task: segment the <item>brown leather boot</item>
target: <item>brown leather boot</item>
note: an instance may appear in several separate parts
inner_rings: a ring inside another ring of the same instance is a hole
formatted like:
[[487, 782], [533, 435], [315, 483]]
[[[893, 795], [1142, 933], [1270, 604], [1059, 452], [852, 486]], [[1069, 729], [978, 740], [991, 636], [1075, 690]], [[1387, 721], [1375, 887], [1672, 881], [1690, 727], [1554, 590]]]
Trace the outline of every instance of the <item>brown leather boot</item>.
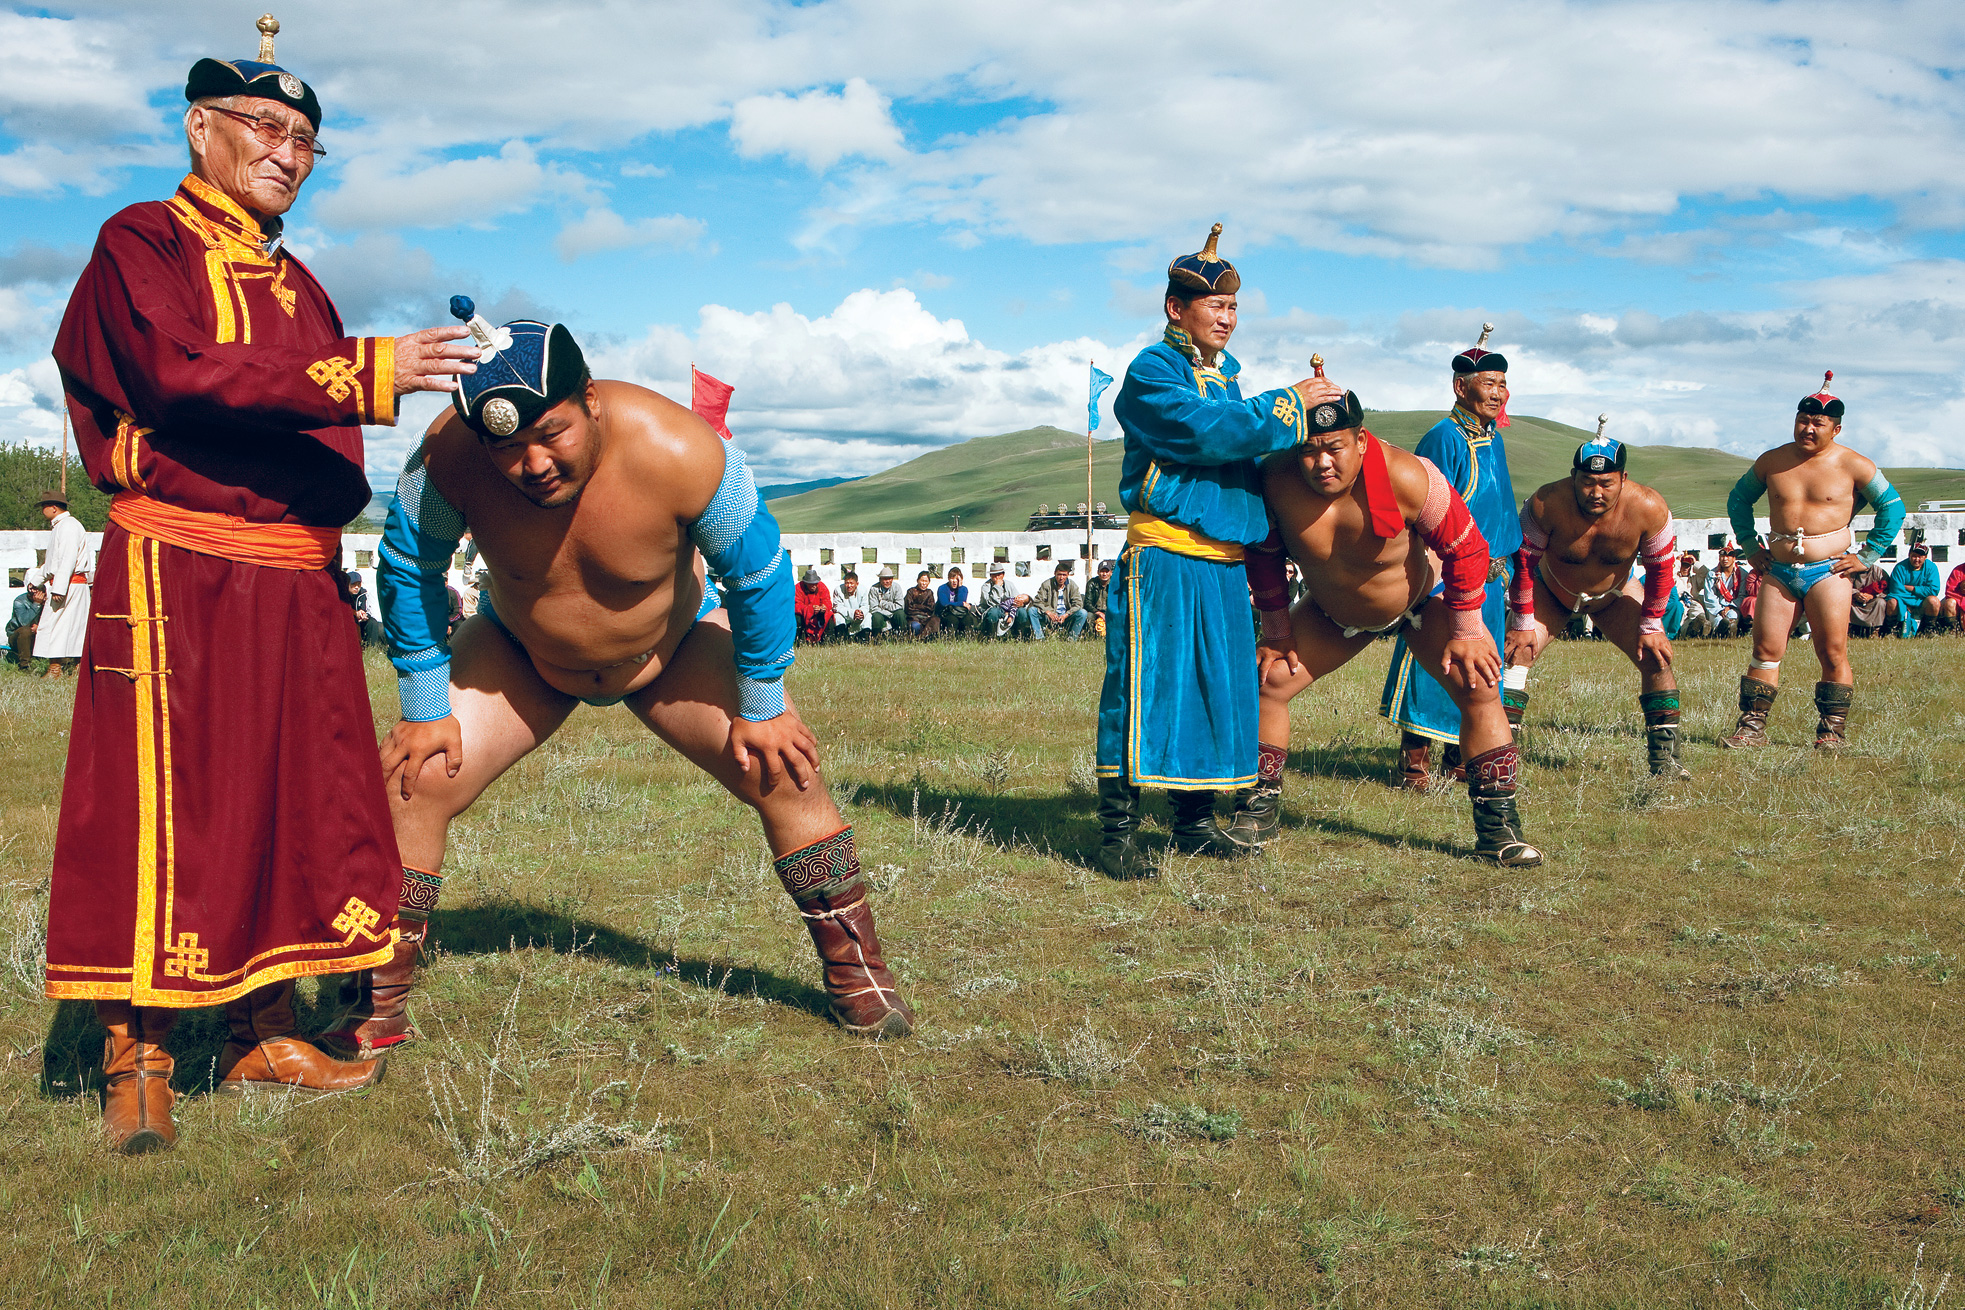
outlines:
[[882, 957], [850, 826], [825, 839], [776, 859], [774, 867], [806, 923], [823, 968], [825, 988], [833, 1018], [850, 1034], [880, 1038], [906, 1037], [914, 1031], [911, 1012], [899, 995], [895, 979]]
[[1431, 779], [1429, 772], [1430, 758], [1430, 740], [1420, 735], [1402, 731], [1400, 747], [1400, 769], [1394, 780], [1394, 785], [1400, 789], [1415, 790], [1425, 790], [1430, 787]]
[[1452, 780], [1458, 782], [1466, 782], [1468, 777], [1467, 769], [1462, 757], [1461, 749], [1457, 743], [1449, 743], [1443, 748], [1441, 760], [1442, 772]]
[[230, 1035], [218, 1065], [223, 1073], [220, 1092], [243, 1092], [249, 1083], [269, 1083], [327, 1091], [346, 1091], [379, 1081], [385, 1067], [385, 1060], [343, 1062], [331, 1057], [294, 1035], [297, 1024], [292, 1002], [295, 985], [291, 980], [260, 988], [224, 1006]]
[[392, 1048], [421, 1037], [408, 1016], [407, 1005], [416, 966], [424, 960], [428, 937], [428, 915], [436, 908], [443, 875], [403, 865], [398, 917], [398, 936], [391, 960], [386, 964], [343, 980], [339, 995], [340, 1012], [331, 1029], [316, 1039], [316, 1044], [339, 1060], [370, 1060]]
[[1853, 685], [1817, 681], [1815, 691], [1815, 700], [1819, 717], [1814, 747], [1819, 751], [1838, 751], [1846, 745], [1846, 723], [1853, 699]]
[[120, 1154], [137, 1155], [170, 1148], [177, 1137], [171, 1113], [175, 1097], [168, 1083], [175, 1064], [162, 1045], [176, 1018], [175, 1010], [158, 1007], [136, 1007], [125, 1001], [97, 1001], [97, 1013], [108, 1032], [103, 1060], [107, 1084], [104, 1099], [104, 1127], [111, 1149]]
[[1755, 748], [1769, 745], [1765, 730], [1767, 721], [1779, 689], [1777, 685], [1744, 676], [1740, 680], [1739, 701], [1739, 717], [1734, 732], [1719, 739], [1718, 744], [1725, 749]]

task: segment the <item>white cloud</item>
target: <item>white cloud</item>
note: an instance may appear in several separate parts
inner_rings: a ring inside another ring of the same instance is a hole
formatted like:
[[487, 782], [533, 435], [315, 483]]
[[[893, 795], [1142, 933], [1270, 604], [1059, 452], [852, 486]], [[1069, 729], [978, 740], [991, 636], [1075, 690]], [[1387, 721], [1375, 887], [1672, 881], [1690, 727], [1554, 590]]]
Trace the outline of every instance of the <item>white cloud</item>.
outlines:
[[900, 131], [891, 118], [888, 100], [861, 78], [849, 79], [839, 94], [817, 89], [794, 95], [747, 96], [733, 105], [729, 131], [740, 155], [749, 159], [777, 153], [799, 159], [815, 171], [824, 171], [846, 155], [892, 160], [904, 154]]
[[524, 141], [507, 141], [497, 154], [432, 163], [374, 153], [358, 155], [341, 168], [339, 187], [314, 198], [308, 214], [326, 226], [342, 229], [467, 226], [485, 224], [502, 215], [522, 211], [549, 199], [590, 200], [595, 196], [589, 181], [576, 171], [540, 161], [534, 148]]
[[562, 228], [555, 241], [555, 247], [563, 260], [570, 262], [594, 253], [637, 247], [680, 249], [695, 244], [707, 229], [703, 221], [678, 214], [625, 220], [611, 208], [596, 206]]

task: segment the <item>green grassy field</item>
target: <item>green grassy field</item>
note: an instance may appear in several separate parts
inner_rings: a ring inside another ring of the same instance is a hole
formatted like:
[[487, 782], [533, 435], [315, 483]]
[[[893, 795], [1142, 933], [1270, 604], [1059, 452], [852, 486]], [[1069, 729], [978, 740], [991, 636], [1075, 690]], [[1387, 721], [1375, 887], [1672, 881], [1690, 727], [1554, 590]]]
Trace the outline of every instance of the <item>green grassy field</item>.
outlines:
[[[1523, 816], [1548, 865], [1508, 872], [1472, 862], [1464, 791], [1410, 797], [1383, 786], [1396, 738], [1374, 715], [1384, 647], [1300, 702], [1279, 848], [1257, 861], [1169, 860], [1156, 881], [1116, 885], [1092, 873], [1091, 733], [1101, 656], [1093, 645], [831, 648], [802, 653], [792, 688], [823, 739], [832, 788], [857, 830], [889, 953], [922, 1021], [915, 1040], [867, 1045], [827, 1026], [810, 947], [773, 877], [753, 820], [617, 710], [584, 709], [458, 824], [436, 934], [443, 949], [413, 1007], [428, 1040], [397, 1053], [380, 1087], [339, 1098], [207, 1095], [221, 1028], [208, 1012], [178, 1026], [181, 1145], [162, 1157], [108, 1158], [98, 1142], [99, 1033], [87, 1007], [39, 999], [39, 934], [67, 720], [65, 688], [0, 676], [0, 727], [10, 758], [0, 859], [1, 1303], [71, 1307], [940, 1306], [1493, 1306], [1927, 1309], [1965, 1251], [1965, 1125], [1957, 976], [1965, 899], [1965, 641], [1856, 642], [1859, 695], [1846, 757], [1811, 752], [1810, 661], [1798, 651], [1764, 753], [1720, 753], [1745, 642], [1680, 644], [1692, 782], [1661, 790], [1644, 778], [1634, 673], [1603, 644], [1559, 643], [1538, 666], [1529, 713]], [[378, 707], [395, 701], [380, 659], [370, 669]]]
[[[857, 481], [774, 500], [771, 509], [785, 531], [806, 533], [848, 531], [926, 532], [946, 530], [957, 517], [965, 530], [1020, 530], [1040, 504], [1082, 503], [1085, 489], [1085, 442], [1083, 434], [1041, 427], [962, 442]], [[1749, 461], [1716, 450], [1668, 446], [1634, 446], [1629, 475], [1661, 490], [1675, 514], [1686, 519], [1724, 516], [1726, 496]], [[1505, 435], [1517, 496], [1568, 475], [1576, 445], [1591, 434], [1550, 420], [1516, 415]], [[1928, 499], [1965, 499], [1965, 469], [1886, 469], [1909, 507]], [[1380, 411], [1369, 414], [1367, 425], [1380, 437], [1411, 450], [1444, 411]], [[1121, 441], [1094, 442], [1094, 501], [1103, 500], [1117, 512]], [[1778, 426], [1769, 432], [1769, 446], [1784, 437]]]

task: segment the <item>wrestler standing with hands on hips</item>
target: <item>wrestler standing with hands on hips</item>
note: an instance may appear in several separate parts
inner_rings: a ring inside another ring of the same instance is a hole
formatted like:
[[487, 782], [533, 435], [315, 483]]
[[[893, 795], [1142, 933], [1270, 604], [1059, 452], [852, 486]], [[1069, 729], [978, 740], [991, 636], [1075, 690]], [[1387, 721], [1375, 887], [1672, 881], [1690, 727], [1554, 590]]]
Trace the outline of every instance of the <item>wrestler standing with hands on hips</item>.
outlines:
[[[1820, 392], [1804, 397], [1797, 406], [1792, 441], [1762, 454], [1736, 484], [1728, 500], [1729, 521], [1754, 570], [1764, 576], [1753, 621], [1753, 653], [1749, 671], [1741, 680], [1737, 726], [1719, 745], [1733, 749], [1767, 746], [1766, 723], [1779, 688], [1779, 670], [1799, 606], [1808, 618], [1822, 676], [1814, 688], [1819, 720], [1814, 745], [1817, 750], [1841, 749], [1853, 696], [1853, 673], [1847, 651], [1852, 575], [1874, 565], [1891, 546], [1906, 515], [1900, 496], [1869, 458], [1839, 444], [1845, 402], [1828, 393], [1829, 371]], [[1874, 523], [1860, 550], [1855, 549], [1852, 522], [1860, 498], [1874, 510]], [[1764, 543], [1756, 531], [1753, 509], [1763, 494], [1768, 498], [1771, 532]]]

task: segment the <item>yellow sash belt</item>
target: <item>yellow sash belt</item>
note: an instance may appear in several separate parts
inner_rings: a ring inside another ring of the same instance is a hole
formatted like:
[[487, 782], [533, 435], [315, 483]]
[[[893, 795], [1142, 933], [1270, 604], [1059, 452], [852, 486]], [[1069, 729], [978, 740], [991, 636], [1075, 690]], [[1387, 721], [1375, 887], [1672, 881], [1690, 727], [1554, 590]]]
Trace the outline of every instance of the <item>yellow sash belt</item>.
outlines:
[[1129, 518], [1127, 535], [1128, 545], [1154, 547], [1185, 556], [1217, 562], [1238, 563], [1244, 559], [1244, 548], [1241, 544], [1220, 541], [1203, 535], [1191, 528], [1143, 511], [1135, 511]]

